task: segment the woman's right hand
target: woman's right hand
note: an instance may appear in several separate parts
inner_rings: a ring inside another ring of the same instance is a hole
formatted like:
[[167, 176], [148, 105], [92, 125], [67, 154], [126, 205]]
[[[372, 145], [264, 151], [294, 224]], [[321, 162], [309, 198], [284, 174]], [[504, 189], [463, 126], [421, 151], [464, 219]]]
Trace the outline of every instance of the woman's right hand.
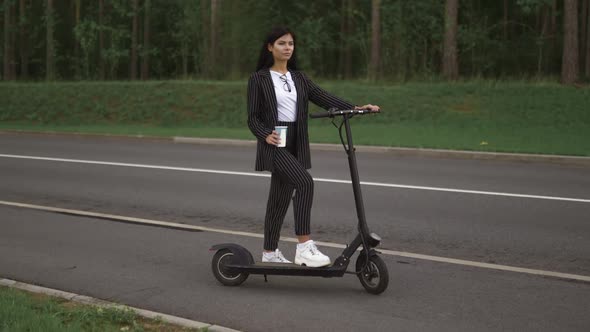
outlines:
[[277, 146], [280, 142], [280, 138], [278, 132], [273, 130], [271, 134], [270, 134], [266, 137], [266, 141], [268, 144]]

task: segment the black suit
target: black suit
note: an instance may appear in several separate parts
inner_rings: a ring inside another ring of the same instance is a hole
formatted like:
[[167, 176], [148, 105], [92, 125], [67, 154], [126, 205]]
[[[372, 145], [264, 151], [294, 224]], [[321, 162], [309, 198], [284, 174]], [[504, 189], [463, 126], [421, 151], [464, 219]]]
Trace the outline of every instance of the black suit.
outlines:
[[[311, 168], [307, 121], [309, 100], [326, 109], [333, 107], [341, 109], [351, 109], [353, 105], [338, 98], [321, 89], [310, 80], [301, 72], [296, 71], [290, 72], [297, 92], [296, 117], [296, 122], [279, 123], [275, 89], [268, 68], [252, 74], [248, 84], [248, 124], [250, 129], [257, 138], [256, 171], [272, 171], [272, 177], [265, 219], [264, 250], [274, 251], [278, 246], [282, 224], [292, 197], [294, 203], [295, 231], [296, 235], [310, 235], [310, 216], [313, 199], [314, 184], [313, 179], [306, 169]], [[286, 148], [280, 148], [266, 143], [265, 139], [273, 130], [275, 125], [288, 125]]]
[[[251, 74], [248, 84], [248, 126], [257, 139], [257, 150], [255, 171], [273, 171], [273, 158], [276, 147], [265, 142], [266, 137], [271, 134], [278, 122], [278, 117], [276, 96], [271, 76], [268, 69], [263, 69]], [[311, 168], [307, 120], [308, 116], [308, 102], [311, 101], [315, 104], [325, 109], [333, 108], [344, 109], [352, 109], [354, 105], [330, 94], [311, 81], [303, 72], [292, 70], [291, 74], [297, 90], [297, 134], [296, 151], [297, 158], [306, 169]]]

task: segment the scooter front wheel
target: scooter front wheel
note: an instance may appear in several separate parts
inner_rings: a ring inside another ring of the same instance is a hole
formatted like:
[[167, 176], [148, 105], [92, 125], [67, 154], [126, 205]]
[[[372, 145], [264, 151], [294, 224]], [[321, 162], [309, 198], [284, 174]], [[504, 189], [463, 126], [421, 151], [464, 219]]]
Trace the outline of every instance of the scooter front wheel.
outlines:
[[248, 278], [249, 274], [241, 272], [242, 273], [237, 273], [230, 271], [226, 268], [226, 265], [233, 263], [234, 258], [234, 254], [228, 249], [222, 249], [217, 251], [213, 257], [212, 262], [212, 271], [216, 279], [221, 283], [226, 286], [237, 286], [241, 284]]
[[387, 267], [384, 261], [378, 255], [371, 255], [367, 264], [367, 258], [365, 253], [361, 252], [356, 262], [356, 273], [361, 283], [367, 292], [377, 295], [385, 291], [388, 286], [389, 278]]

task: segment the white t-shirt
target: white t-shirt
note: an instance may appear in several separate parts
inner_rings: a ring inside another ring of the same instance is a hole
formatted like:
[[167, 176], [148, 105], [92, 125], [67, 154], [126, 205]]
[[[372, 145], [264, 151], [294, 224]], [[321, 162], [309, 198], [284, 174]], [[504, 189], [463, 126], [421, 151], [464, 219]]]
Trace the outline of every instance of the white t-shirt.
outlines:
[[[278, 121], [283, 122], [295, 122], [296, 120], [297, 92], [290, 72], [288, 72], [284, 75], [278, 72], [270, 70], [277, 100]], [[287, 85], [285, 82], [286, 79]]]

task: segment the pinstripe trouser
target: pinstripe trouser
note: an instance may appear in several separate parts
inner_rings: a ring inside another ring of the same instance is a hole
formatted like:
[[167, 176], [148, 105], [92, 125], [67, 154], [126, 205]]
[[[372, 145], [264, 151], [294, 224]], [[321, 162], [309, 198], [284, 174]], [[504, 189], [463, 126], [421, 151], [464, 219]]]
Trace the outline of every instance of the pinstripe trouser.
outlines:
[[274, 171], [272, 172], [270, 188], [265, 219], [264, 244], [264, 250], [274, 251], [278, 246], [282, 225], [292, 197], [293, 197], [293, 207], [295, 223], [295, 231], [296, 235], [306, 235], [310, 234], [310, 218], [313, 199], [314, 184], [312, 176], [308, 173], [304, 166], [296, 159], [296, 123], [292, 122], [279, 122], [279, 125], [288, 126], [287, 135], [287, 146], [283, 148], [276, 148], [273, 162], [274, 164]]

